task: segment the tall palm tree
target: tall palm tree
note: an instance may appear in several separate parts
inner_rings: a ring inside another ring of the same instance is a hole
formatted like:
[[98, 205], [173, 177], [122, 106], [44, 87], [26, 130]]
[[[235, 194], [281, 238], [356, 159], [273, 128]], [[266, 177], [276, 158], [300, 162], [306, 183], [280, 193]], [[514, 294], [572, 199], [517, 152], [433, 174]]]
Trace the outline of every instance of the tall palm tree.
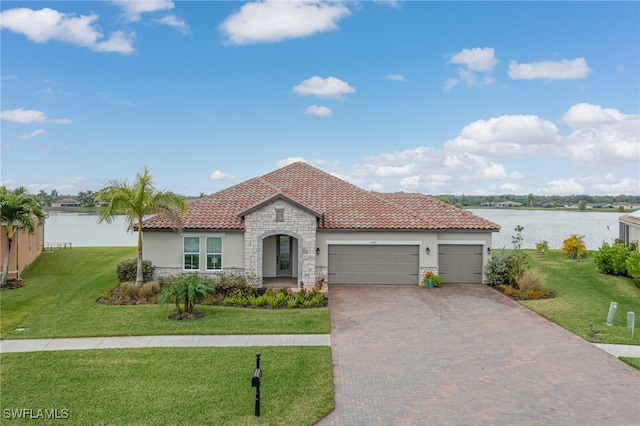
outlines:
[[144, 172], [137, 172], [136, 181], [131, 185], [125, 180], [110, 180], [108, 185], [97, 192], [95, 200], [101, 204], [98, 221], [111, 223], [118, 214], [126, 216], [129, 231], [138, 230], [138, 245], [136, 286], [141, 286], [143, 282], [143, 273], [142, 269], [143, 251], [142, 224], [144, 217], [152, 215], [161, 215], [169, 219], [178, 230], [182, 228], [181, 215], [185, 213], [187, 207], [183, 197], [165, 189], [156, 190], [149, 172], [145, 166]]
[[9, 190], [3, 186], [0, 189], [0, 215], [2, 224], [6, 226], [6, 234], [7, 238], [5, 255], [0, 286], [5, 286], [7, 280], [12, 242], [17, 232], [21, 229], [30, 233], [35, 231], [36, 225], [41, 226], [44, 222], [46, 216], [41, 204], [35, 197], [27, 192], [25, 188], [21, 187], [14, 190]]

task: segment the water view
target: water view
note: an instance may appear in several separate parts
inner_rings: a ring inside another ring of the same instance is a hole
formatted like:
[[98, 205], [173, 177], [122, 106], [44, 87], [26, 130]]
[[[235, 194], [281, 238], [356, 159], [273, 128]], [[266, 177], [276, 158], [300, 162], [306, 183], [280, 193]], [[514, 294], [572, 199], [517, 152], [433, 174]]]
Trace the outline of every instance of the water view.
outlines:
[[[523, 226], [524, 248], [535, 248], [535, 244], [543, 240], [547, 240], [551, 249], [559, 249], [564, 239], [573, 233], [584, 235], [588, 250], [597, 250], [604, 241], [611, 243], [618, 235], [618, 219], [622, 214], [618, 212], [582, 212], [560, 211], [533, 211], [498, 209], [473, 209], [469, 211], [479, 216], [497, 223], [502, 226], [501, 230], [493, 236], [493, 248], [511, 247], [511, 238], [517, 225]], [[96, 214], [84, 213], [51, 211], [45, 225], [45, 243], [70, 243], [74, 246], [136, 246], [138, 234], [127, 232], [125, 217], [117, 217], [112, 224], [98, 223]]]
[[492, 221], [502, 226], [500, 232], [493, 235], [493, 248], [512, 247], [512, 237], [515, 233], [514, 228], [519, 225], [524, 226], [523, 237], [523, 248], [533, 249], [537, 243], [543, 240], [547, 241], [550, 249], [559, 249], [562, 245], [562, 241], [570, 235], [575, 233], [585, 236], [584, 241], [588, 250], [597, 250], [603, 242], [610, 243], [619, 236], [618, 218], [624, 214], [617, 212], [592, 212], [544, 210], [536, 211], [497, 209], [470, 209], [470, 211], [479, 216]]
[[137, 233], [127, 232], [127, 226], [124, 216], [117, 216], [111, 224], [103, 223], [98, 223], [97, 215], [92, 213], [64, 212], [60, 211], [50, 211], [49, 216], [45, 223], [45, 244], [67, 243], [71, 243], [73, 247], [80, 246], [137, 246]]

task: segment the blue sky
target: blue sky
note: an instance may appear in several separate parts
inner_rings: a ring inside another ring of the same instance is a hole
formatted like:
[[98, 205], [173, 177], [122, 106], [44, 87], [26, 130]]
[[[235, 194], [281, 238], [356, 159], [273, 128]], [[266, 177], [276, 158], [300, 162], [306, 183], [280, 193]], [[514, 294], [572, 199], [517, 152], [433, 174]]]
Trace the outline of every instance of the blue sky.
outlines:
[[640, 2], [324, 2], [320, 1], [192, 2], [160, 0], [156, 1], [1, 2], [1, 183], [11, 188], [25, 185], [33, 194], [41, 190], [73, 194], [83, 190], [97, 190], [110, 179], [133, 179], [136, 172], [148, 166], [158, 186], [186, 195], [211, 193], [300, 159], [369, 190], [467, 194], [640, 194]]

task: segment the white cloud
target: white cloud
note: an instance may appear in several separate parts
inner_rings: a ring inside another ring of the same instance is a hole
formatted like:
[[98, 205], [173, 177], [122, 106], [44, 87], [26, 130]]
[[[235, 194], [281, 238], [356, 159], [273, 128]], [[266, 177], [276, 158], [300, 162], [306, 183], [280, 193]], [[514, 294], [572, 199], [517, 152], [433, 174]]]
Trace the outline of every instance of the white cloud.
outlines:
[[451, 78], [446, 80], [443, 86], [443, 90], [447, 92], [451, 90], [458, 84], [463, 83], [468, 87], [475, 88], [489, 87], [495, 85], [496, 79], [489, 75], [494, 69], [498, 61], [495, 56], [495, 52], [493, 48], [486, 47], [480, 48], [465, 49], [453, 55], [449, 63], [461, 65], [456, 71], [457, 78]]
[[189, 25], [182, 19], [174, 15], [169, 15], [158, 19], [154, 19], [154, 22], [172, 27], [178, 30], [183, 35], [191, 35], [191, 29]]
[[134, 33], [126, 34], [121, 31], [112, 33], [110, 37], [105, 40], [103, 34], [96, 29], [94, 24], [100, 16], [93, 14], [88, 16], [82, 15], [76, 16], [59, 12], [50, 8], [46, 8], [39, 10], [34, 10], [27, 8], [8, 9], [0, 13], [0, 27], [24, 35], [29, 39], [38, 43], [43, 43], [53, 40], [63, 41], [102, 52], [132, 53], [134, 49], [132, 45]]
[[486, 120], [478, 120], [464, 127], [458, 137], [445, 142], [445, 149], [454, 152], [479, 153], [486, 155], [517, 157], [529, 157], [543, 153], [549, 154], [562, 148], [559, 130], [554, 124], [533, 115], [506, 115]]
[[293, 88], [294, 92], [302, 96], [311, 95], [322, 98], [341, 98], [346, 94], [355, 93], [356, 89], [348, 84], [347, 82], [333, 77], [329, 77], [323, 80], [320, 76], [315, 76], [301, 82], [301, 83]]
[[446, 80], [443, 86], [443, 90], [447, 92], [454, 88], [454, 87], [460, 83], [460, 80], [453, 78], [451, 78]]
[[600, 106], [586, 103], [580, 103], [572, 106], [562, 118], [564, 123], [576, 129], [566, 138], [568, 147], [572, 160], [579, 164], [593, 166], [627, 163], [636, 164], [640, 162], [640, 115], [626, 115], [615, 109], [605, 109]]
[[[638, 194], [640, 184], [637, 177], [640, 160], [640, 115], [626, 115], [617, 110], [584, 103], [571, 106], [561, 120], [563, 124], [573, 127], [569, 134], [561, 134], [556, 124], [535, 115], [505, 115], [484, 120], [477, 120], [463, 127], [456, 138], [446, 141], [441, 148], [424, 146], [362, 158], [339, 176], [364, 188], [383, 192], [400, 190], [415, 191], [433, 194], [450, 193], [484, 194], [507, 193], [571, 194], [576, 193], [609, 194]], [[621, 173], [620, 177], [605, 173], [597, 177], [592, 169], [584, 177], [577, 174], [586, 172], [576, 168], [572, 163], [600, 170], [613, 167]], [[546, 181], [540, 179], [551, 171], [555, 177]]]
[[27, 134], [23, 134], [18, 136], [18, 139], [23, 140], [27, 140], [43, 134], [46, 132], [42, 129], [37, 129]]
[[219, 27], [226, 37], [227, 44], [238, 45], [268, 42], [278, 42], [288, 39], [306, 37], [318, 33], [338, 29], [337, 22], [341, 19], [350, 15], [351, 11], [343, 4], [339, 2], [328, 2], [315, 0], [301, 1], [264, 0], [266, 1], [248, 2], [241, 7], [239, 11], [229, 16]]
[[113, 4], [122, 8], [127, 19], [131, 21], [140, 21], [142, 13], [145, 13], [169, 10], [174, 7], [174, 3], [169, 0], [143, 0], [139, 1], [125, 0], [112, 0], [112, 4]]
[[333, 111], [329, 108], [324, 106], [312, 105], [305, 109], [305, 114], [314, 115], [325, 117], [329, 117], [333, 115]]
[[220, 170], [215, 170], [215, 171], [211, 173], [210, 178], [212, 180], [230, 180], [234, 178], [234, 176], [230, 174]]
[[528, 80], [537, 79], [550, 79], [554, 80], [581, 79], [585, 78], [589, 75], [591, 71], [584, 58], [577, 58], [572, 60], [564, 59], [557, 61], [546, 61], [527, 63], [519, 63], [513, 60], [509, 63], [508, 74], [512, 79], [524, 79]]
[[0, 113], [0, 118], [7, 121], [21, 123], [42, 123], [67, 124], [73, 122], [69, 119], [64, 118], [56, 119], [48, 119], [44, 112], [36, 110], [26, 110], [22, 108], [11, 110], [5, 110]]
[[377, 176], [405, 176], [410, 174], [414, 172], [416, 168], [416, 164], [410, 163], [405, 165], [399, 166], [381, 166], [377, 167], [374, 173]]
[[385, 78], [390, 80], [402, 82], [406, 82], [407, 80], [404, 75], [400, 74], [388, 74], [384, 76], [386, 77]]
[[489, 72], [493, 71], [498, 61], [495, 56], [495, 52], [493, 48], [486, 47], [484, 48], [479, 48], [465, 49], [453, 55], [450, 61], [450, 63], [461, 65], [471, 71]]

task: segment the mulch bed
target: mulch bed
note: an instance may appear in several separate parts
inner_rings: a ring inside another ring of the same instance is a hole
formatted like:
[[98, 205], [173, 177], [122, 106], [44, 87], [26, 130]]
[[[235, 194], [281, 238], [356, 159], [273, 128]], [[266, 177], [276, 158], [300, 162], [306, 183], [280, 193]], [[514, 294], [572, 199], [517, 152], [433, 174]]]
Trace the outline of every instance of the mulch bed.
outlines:
[[25, 282], [21, 279], [10, 279], [12, 280], [7, 280], [6, 284], [2, 286], [0, 286], [0, 290], [6, 290], [19, 288], [23, 287], [24, 283]]

